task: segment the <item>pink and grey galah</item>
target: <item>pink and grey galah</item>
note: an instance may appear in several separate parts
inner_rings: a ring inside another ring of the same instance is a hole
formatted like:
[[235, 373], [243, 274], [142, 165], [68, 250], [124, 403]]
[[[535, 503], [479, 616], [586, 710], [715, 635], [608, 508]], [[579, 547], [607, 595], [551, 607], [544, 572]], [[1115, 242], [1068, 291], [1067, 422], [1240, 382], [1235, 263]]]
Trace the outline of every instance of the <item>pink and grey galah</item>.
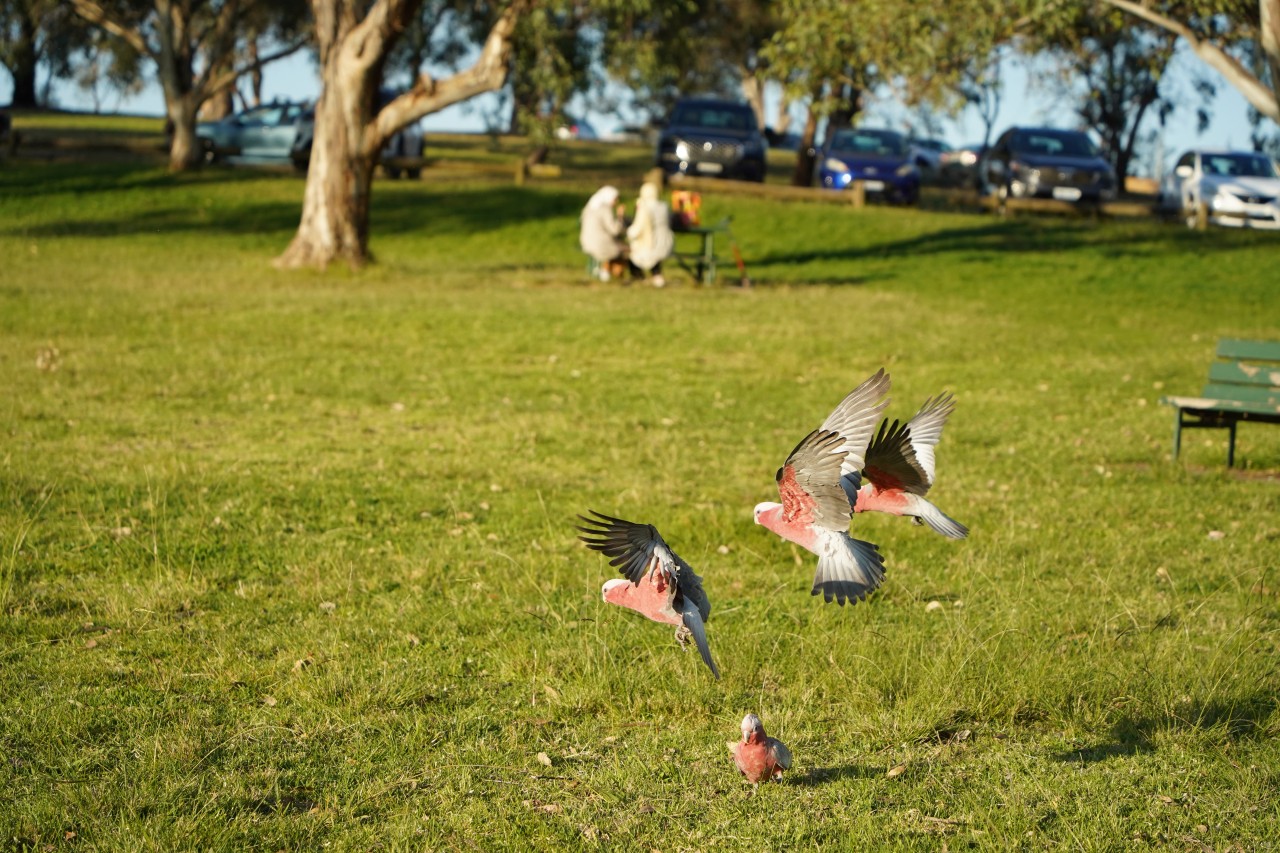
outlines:
[[579, 537], [587, 546], [610, 557], [610, 564], [619, 569], [625, 577], [608, 580], [602, 587], [602, 600], [634, 611], [653, 621], [677, 626], [676, 639], [683, 648], [691, 635], [703, 660], [717, 680], [721, 677], [711, 655], [704, 625], [712, 608], [699, 576], [665, 542], [655, 527], [615, 518], [590, 510], [594, 518], [579, 516], [586, 526], [577, 527], [584, 535]]
[[788, 748], [780, 741], [766, 734], [761, 720], [755, 713], [748, 713], [741, 722], [742, 741], [731, 741], [727, 743], [739, 772], [754, 784], [769, 779], [780, 782], [783, 772], [792, 767], [792, 756]]
[[850, 473], [841, 479], [855, 513], [875, 511], [913, 518], [916, 524], [927, 524], [941, 535], [957, 539], [966, 538], [969, 528], [951, 518], [925, 498], [935, 479], [935, 449], [946, 421], [955, 408], [955, 400], [948, 392], [926, 400], [917, 413], [906, 424], [885, 419], [867, 449], [859, 483], [859, 472]]
[[853, 512], [851, 501], [843, 486], [842, 479], [860, 474], [876, 422], [889, 402], [885, 396], [891, 383], [883, 368], [848, 394], [817, 430], [812, 431], [796, 447], [775, 475], [782, 503], [764, 502], [754, 507], [755, 522], [817, 555], [818, 563], [811, 593], [841, 604], [862, 599], [882, 583], [884, 561], [876, 545], [850, 536], [848, 531]]

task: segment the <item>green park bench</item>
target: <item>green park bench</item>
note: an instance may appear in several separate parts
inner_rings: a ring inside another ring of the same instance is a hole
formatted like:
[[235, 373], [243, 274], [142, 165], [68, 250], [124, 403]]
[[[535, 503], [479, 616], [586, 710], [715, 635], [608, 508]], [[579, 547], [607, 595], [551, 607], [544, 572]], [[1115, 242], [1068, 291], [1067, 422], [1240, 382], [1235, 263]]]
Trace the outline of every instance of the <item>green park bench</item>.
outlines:
[[1200, 397], [1164, 396], [1159, 402], [1175, 407], [1174, 446], [1173, 457], [1178, 458], [1182, 433], [1183, 428], [1224, 428], [1229, 430], [1228, 467], [1233, 466], [1237, 424], [1242, 421], [1280, 424], [1280, 341], [1262, 341], [1231, 339], [1221, 339], [1218, 344], [1215, 361], [1210, 366], [1209, 377]]

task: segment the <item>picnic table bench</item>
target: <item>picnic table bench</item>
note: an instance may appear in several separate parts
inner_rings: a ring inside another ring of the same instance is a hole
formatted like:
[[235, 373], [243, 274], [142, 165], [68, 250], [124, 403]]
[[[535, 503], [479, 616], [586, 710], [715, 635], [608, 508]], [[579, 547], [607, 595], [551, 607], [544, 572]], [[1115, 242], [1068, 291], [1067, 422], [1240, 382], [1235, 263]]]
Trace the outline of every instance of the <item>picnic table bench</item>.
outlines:
[[694, 235], [700, 238], [698, 251], [674, 251], [671, 256], [700, 283], [713, 284], [716, 278], [718, 260], [715, 248], [715, 238], [717, 234], [729, 234], [731, 218], [726, 218], [713, 225], [707, 226], [682, 226], [672, 229], [678, 246], [681, 235]]
[[1184, 428], [1224, 428], [1229, 430], [1228, 467], [1233, 466], [1237, 424], [1242, 421], [1280, 424], [1280, 341], [1264, 341], [1233, 339], [1221, 339], [1218, 344], [1215, 361], [1210, 365], [1208, 381], [1199, 397], [1165, 396], [1159, 402], [1175, 407], [1174, 444], [1173, 457], [1177, 458], [1180, 450], [1181, 432]]

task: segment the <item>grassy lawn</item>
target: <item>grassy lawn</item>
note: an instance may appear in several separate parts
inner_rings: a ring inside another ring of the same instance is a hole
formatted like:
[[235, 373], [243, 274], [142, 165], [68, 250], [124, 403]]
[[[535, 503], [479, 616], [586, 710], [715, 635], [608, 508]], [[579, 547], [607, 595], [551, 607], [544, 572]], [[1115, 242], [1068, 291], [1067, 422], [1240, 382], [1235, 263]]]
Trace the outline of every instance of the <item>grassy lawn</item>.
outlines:
[[[526, 184], [432, 170], [422, 182], [377, 182], [373, 208], [374, 268], [285, 274], [269, 266], [297, 226], [303, 182], [290, 174], [219, 170], [177, 179], [147, 165], [0, 163], [0, 773], [0, 847], [59, 850], [500, 849], [1268, 849], [1279, 845], [1280, 428], [1242, 426], [1234, 472], [1225, 468], [1225, 433], [1191, 432], [1175, 464], [1164, 393], [1198, 393], [1218, 335], [1280, 338], [1274, 235], [1190, 232], [1149, 222], [997, 217], [705, 196], [707, 217], [731, 216], [755, 288], [696, 287], [678, 271], [667, 289], [587, 283], [575, 239], [578, 209], [609, 167], [632, 201], [645, 156], [584, 146], [567, 180]], [[946, 388], [960, 401], [941, 443], [935, 501], [973, 533], [954, 543], [898, 518], [858, 516], [854, 533], [881, 545], [888, 581], [868, 602], [839, 609], [809, 595], [814, 559], [751, 523], [754, 503], [775, 498], [774, 469], [848, 390], [882, 365], [892, 373], [896, 417]], [[707, 628], [723, 682], [659, 626], [599, 601], [610, 566], [575, 540], [574, 515], [589, 508], [653, 523], [703, 577], [715, 608]], [[783, 784], [752, 789], [735, 774], [725, 745], [748, 710], [791, 747], [797, 766]]]

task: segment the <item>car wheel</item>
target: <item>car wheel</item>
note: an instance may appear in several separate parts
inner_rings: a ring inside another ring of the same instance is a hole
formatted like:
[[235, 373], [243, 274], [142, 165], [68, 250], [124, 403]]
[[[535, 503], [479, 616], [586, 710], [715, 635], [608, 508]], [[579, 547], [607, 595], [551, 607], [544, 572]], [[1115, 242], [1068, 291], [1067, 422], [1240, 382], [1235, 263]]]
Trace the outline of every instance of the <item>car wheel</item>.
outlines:
[[399, 168], [386, 165], [385, 170], [387, 177], [393, 180], [399, 179], [401, 172]]
[[408, 179], [415, 180], [419, 179], [421, 175], [421, 170], [415, 168], [406, 170], [406, 176]]

